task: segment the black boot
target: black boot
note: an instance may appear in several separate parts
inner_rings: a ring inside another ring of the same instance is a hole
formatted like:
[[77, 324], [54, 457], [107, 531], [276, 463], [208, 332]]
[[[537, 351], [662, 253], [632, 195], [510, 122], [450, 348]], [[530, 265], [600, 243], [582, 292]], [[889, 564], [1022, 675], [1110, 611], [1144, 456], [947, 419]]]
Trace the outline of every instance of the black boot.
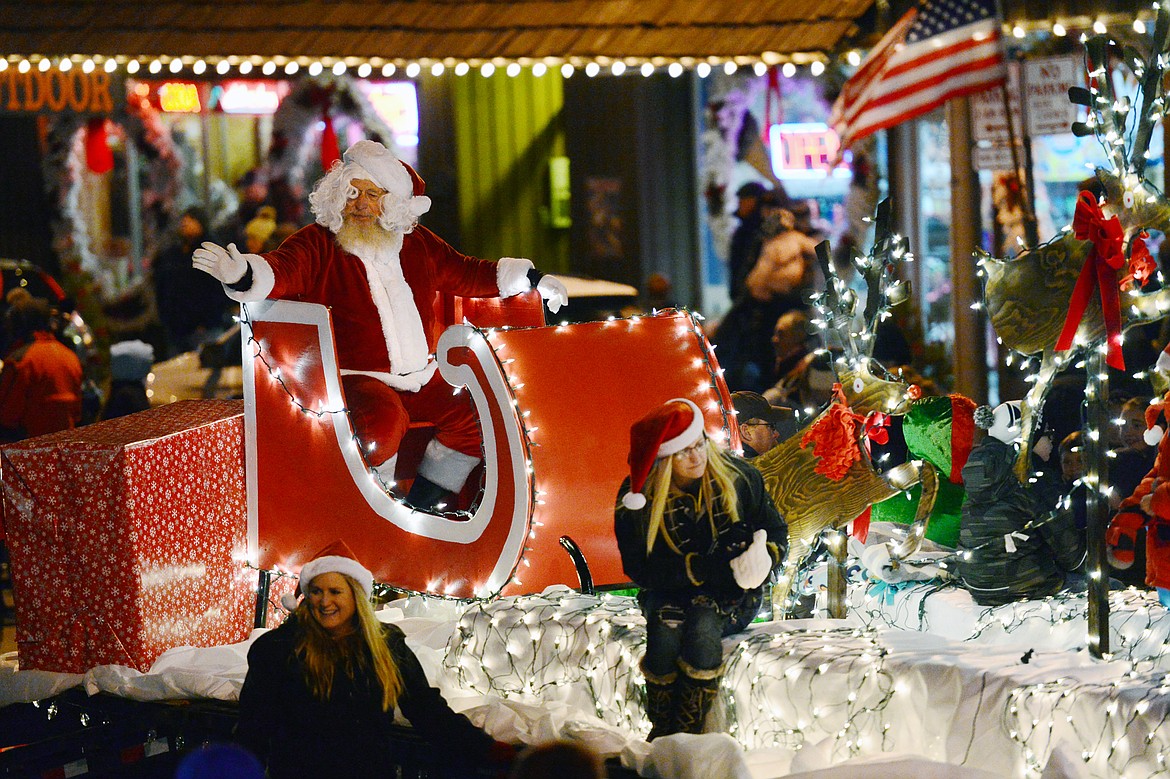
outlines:
[[656, 675], [646, 670], [643, 664], [641, 668], [646, 684], [646, 694], [645, 713], [653, 726], [646, 740], [651, 741], [658, 737], [672, 734], [678, 731], [675, 724], [674, 703], [674, 691], [678, 672], [673, 672], [664, 676]]
[[454, 508], [452, 494], [443, 487], [433, 482], [421, 475], [416, 476], [406, 497], [405, 501], [416, 510], [425, 511], [432, 511], [439, 504], [446, 503], [448, 508]]
[[707, 716], [716, 698], [723, 671], [723, 667], [707, 670], [693, 668], [685, 660], [679, 659], [678, 663], [680, 671], [675, 694], [675, 703], [678, 733], [702, 734]]

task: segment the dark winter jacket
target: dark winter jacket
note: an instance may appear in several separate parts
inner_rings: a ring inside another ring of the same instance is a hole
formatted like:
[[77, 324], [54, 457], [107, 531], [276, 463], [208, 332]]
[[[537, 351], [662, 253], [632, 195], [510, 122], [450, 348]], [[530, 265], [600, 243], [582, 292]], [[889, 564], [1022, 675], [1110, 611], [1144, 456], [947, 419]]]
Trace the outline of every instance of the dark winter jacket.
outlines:
[[739, 458], [727, 458], [739, 475], [736, 481], [739, 521], [733, 524], [715, 501], [716, 516], [709, 517], [697, 497], [698, 484], [689, 492], [672, 491], [668, 499], [658, 537], [650, 554], [645, 553], [651, 506], [649, 502], [642, 509], [630, 510], [619, 499], [629, 491], [629, 479], [622, 483], [615, 512], [615, 531], [625, 573], [639, 588], [678, 593], [681, 599], [700, 594], [709, 596], [727, 613], [744, 600], [745, 592], [735, 581], [729, 562], [745, 550], [756, 530], [763, 529], [767, 532], [768, 548], [774, 567], [782, 560], [787, 546], [787, 527], [764, 488], [762, 476], [754, 466]]
[[[294, 617], [282, 626], [257, 638], [248, 653], [249, 670], [240, 694], [237, 740], [267, 764], [269, 778], [302, 777], [351, 779], [396, 776], [392, 729], [394, 710], [381, 711], [382, 692], [369, 661], [350, 678], [342, 671], [335, 673], [329, 702], [319, 702], [309, 691], [300, 659], [294, 653], [299, 631]], [[395, 625], [384, 625], [384, 637], [405, 684], [397, 706], [418, 733], [434, 747], [438, 756], [451, 763], [451, 776], [472, 775], [476, 764], [486, 764], [496, 742], [462, 715], [453, 712], [437, 690], [429, 685], [419, 661], [405, 643], [405, 634]]]
[[[1078, 532], [1071, 511], [1059, 512], [1043, 523], [1049, 508], [1038, 492], [1021, 483], [1012, 472], [1018, 450], [988, 435], [982, 443], [973, 448], [962, 473], [967, 495], [962, 512], [959, 551], [971, 554], [969, 559], [964, 555], [959, 564], [959, 579], [980, 605], [993, 606], [1020, 600], [1045, 597], [1054, 594], [1064, 586], [1066, 574], [1082, 565], [1085, 555], [1085, 536]], [[1036, 527], [1024, 530], [1029, 521], [1036, 523]]]

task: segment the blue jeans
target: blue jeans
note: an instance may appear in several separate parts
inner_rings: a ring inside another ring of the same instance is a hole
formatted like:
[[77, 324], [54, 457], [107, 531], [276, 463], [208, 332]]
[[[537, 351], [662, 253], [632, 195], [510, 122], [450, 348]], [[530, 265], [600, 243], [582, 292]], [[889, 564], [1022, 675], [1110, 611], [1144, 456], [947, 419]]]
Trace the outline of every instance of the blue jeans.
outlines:
[[714, 670], [722, 665], [722, 637], [729, 621], [712, 600], [706, 596], [674, 593], [664, 593], [642, 590], [638, 598], [647, 623], [647, 645], [643, 662], [646, 670], [658, 676], [667, 676], [677, 669], [677, 661], [680, 657], [697, 670]]

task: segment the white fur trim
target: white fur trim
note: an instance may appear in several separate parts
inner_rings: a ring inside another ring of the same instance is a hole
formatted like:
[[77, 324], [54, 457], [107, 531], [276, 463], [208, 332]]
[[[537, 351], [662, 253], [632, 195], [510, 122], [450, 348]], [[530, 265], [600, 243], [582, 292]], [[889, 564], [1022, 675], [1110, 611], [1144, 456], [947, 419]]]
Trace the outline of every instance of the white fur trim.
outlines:
[[[363, 170], [368, 175], [360, 177], [372, 181], [382, 188], [402, 198], [409, 198], [413, 192], [413, 183], [408, 172], [393, 152], [380, 143], [368, 140], [361, 140], [350, 146], [343, 154], [343, 161]], [[350, 179], [359, 177], [355, 175]]]
[[442, 444], [436, 439], [432, 439], [427, 445], [418, 468], [418, 473], [437, 485], [453, 493], [460, 492], [471, 472], [482, 459], [452, 449]]
[[413, 196], [407, 201], [407, 205], [411, 212], [417, 217], [429, 212], [432, 205], [432, 200], [428, 196], [422, 195], [417, 196]]
[[1159, 355], [1156, 364], [1156, 369], [1162, 372], [1170, 372], [1170, 353], [1169, 355], [1165, 349]]
[[[403, 236], [395, 233], [391, 246], [377, 248], [357, 246], [341, 247], [358, 257], [364, 267], [371, 296], [377, 310], [392, 369], [394, 376], [407, 376], [426, 369], [431, 362], [428, 343], [411, 287], [405, 281], [400, 264], [400, 251], [403, 244]], [[407, 385], [415, 383], [413, 379], [405, 379]]]
[[627, 509], [634, 510], [641, 510], [646, 504], [646, 497], [643, 493], [627, 492], [622, 498], [622, 503]]
[[1147, 429], [1143, 434], [1143, 438], [1147, 445], [1152, 446], [1157, 446], [1163, 437], [1164, 431], [1160, 425], [1155, 425], [1155, 426]]
[[371, 572], [354, 559], [347, 557], [330, 555], [312, 559], [301, 568], [299, 587], [302, 593], [307, 594], [307, 588], [316, 577], [322, 574], [333, 572], [347, 575], [356, 580], [362, 587], [368, 598], [372, 593], [372, 587], [373, 577]]
[[371, 377], [397, 390], [403, 391], [416, 392], [432, 378], [438, 366], [437, 362], [431, 361], [426, 367], [409, 374], [393, 374], [384, 372], [341, 369], [341, 375], [362, 375]]
[[534, 268], [534, 264], [528, 259], [504, 257], [499, 259], [497, 263], [497, 284], [500, 298], [505, 298], [526, 292], [532, 288], [527, 276], [528, 271]]
[[396, 481], [395, 474], [396, 465], [398, 457], [398, 452], [377, 466], [373, 466], [371, 470], [377, 474], [382, 480], [388, 484], [392, 484]]
[[355, 162], [350, 162], [347, 171], [347, 185], [351, 185], [353, 180], [363, 180], [370, 181], [379, 186], [383, 186], [377, 181], [376, 177], [359, 164]]
[[271, 267], [263, 257], [255, 254], [242, 254], [243, 258], [247, 261], [252, 270], [253, 277], [251, 288], [241, 291], [232, 289], [224, 284], [224, 290], [228, 297], [239, 302], [258, 302], [267, 299], [274, 289], [275, 283], [275, 276]]
[[295, 594], [291, 593], [286, 593], [280, 597], [280, 604], [286, 611], [290, 612], [295, 611], [299, 603]]
[[685, 398], [673, 398], [666, 403], [683, 402], [690, 406], [693, 412], [693, 419], [686, 429], [677, 436], [662, 443], [659, 447], [655, 459], [672, 455], [685, 449], [700, 439], [705, 429], [705, 422], [701, 411], [693, 401]]

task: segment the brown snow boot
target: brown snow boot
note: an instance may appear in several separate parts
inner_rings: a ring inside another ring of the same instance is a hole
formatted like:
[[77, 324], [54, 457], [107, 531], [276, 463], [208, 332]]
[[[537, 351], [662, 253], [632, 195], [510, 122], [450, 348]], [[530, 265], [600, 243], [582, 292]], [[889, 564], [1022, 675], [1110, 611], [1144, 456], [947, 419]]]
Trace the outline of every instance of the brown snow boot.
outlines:
[[646, 740], [651, 741], [660, 736], [670, 735], [678, 731], [675, 720], [674, 710], [676, 681], [679, 674], [674, 672], [664, 676], [655, 675], [645, 669], [644, 664], [641, 668], [646, 683], [646, 694], [645, 713], [653, 726]]
[[710, 670], [696, 669], [680, 658], [678, 664], [681, 672], [678, 679], [675, 696], [678, 733], [702, 734], [707, 716], [718, 694], [719, 686], [723, 672], [723, 666]]

